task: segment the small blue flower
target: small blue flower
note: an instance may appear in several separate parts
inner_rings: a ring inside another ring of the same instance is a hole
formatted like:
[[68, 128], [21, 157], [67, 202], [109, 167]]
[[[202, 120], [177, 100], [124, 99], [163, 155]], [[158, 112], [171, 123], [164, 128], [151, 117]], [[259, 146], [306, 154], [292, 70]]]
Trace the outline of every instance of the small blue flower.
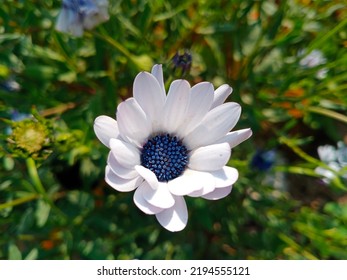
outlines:
[[276, 152], [273, 150], [258, 150], [251, 160], [251, 167], [255, 169], [257, 169], [261, 171], [266, 171], [270, 169], [274, 163], [276, 158]]
[[63, 0], [62, 9], [58, 17], [56, 25], [56, 30], [66, 33], [70, 33], [77, 37], [81, 37], [85, 29], [89, 30], [93, 28], [97, 25], [109, 19], [108, 8], [108, 0]]

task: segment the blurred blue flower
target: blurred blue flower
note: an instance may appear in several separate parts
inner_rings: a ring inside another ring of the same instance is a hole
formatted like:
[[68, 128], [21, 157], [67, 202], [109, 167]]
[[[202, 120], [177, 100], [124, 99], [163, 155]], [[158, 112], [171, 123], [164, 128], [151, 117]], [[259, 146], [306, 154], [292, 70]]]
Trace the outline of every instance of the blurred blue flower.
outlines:
[[[17, 122], [22, 121], [22, 120], [31, 118], [32, 116], [31, 114], [21, 113], [17, 110], [16, 109], [12, 109], [9, 113], [10, 115], [10, 119], [15, 122]], [[6, 134], [9, 135], [12, 133], [12, 128], [9, 126], [7, 126], [5, 130]]]
[[274, 163], [276, 159], [276, 152], [273, 150], [258, 150], [254, 156], [253, 157], [250, 164], [252, 168], [257, 169], [261, 171], [266, 171], [270, 169]]
[[63, 0], [62, 9], [58, 17], [56, 25], [56, 30], [66, 33], [70, 33], [77, 37], [81, 37], [85, 29], [89, 30], [93, 28], [97, 25], [109, 19], [108, 8], [108, 0]]

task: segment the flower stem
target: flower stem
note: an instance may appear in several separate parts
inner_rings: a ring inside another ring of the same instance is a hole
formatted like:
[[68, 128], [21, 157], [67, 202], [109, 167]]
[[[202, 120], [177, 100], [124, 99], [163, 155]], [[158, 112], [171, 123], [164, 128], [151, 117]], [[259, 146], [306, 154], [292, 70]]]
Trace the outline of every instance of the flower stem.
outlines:
[[65, 220], [67, 219], [66, 215], [57, 207], [56, 206], [50, 197], [48, 196], [39, 176], [38, 173], [35, 161], [31, 158], [28, 158], [26, 161], [29, 176], [37, 192], [50, 206], [53, 209]]
[[0, 210], [1, 210], [18, 205], [34, 200], [35, 200], [41, 197], [41, 195], [39, 194], [33, 194], [13, 200], [5, 203], [0, 204]]
[[319, 114], [327, 116], [343, 122], [347, 123], [347, 117], [344, 115], [328, 109], [312, 106], [311, 106], [307, 108], [307, 112], [308, 111]]
[[26, 159], [26, 161], [27, 167], [30, 178], [35, 188], [38, 193], [44, 196], [46, 196], [46, 192], [42, 184], [38, 174], [36, 165], [34, 160], [30, 157]]

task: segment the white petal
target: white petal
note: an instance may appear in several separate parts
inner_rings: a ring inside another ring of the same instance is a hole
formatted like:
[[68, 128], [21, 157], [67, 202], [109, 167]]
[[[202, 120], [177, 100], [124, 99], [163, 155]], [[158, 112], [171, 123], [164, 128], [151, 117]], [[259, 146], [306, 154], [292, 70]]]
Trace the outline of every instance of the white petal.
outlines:
[[165, 101], [166, 98], [166, 95], [164, 82], [163, 75], [162, 66], [161, 64], [157, 64], [152, 67], [151, 73], [157, 80], [162, 90], [162, 95]]
[[123, 179], [118, 176], [112, 172], [111, 168], [108, 166], [106, 166], [105, 173], [105, 181], [113, 188], [118, 191], [123, 192], [129, 192], [134, 190], [142, 183], [143, 179], [139, 176], [132, 179]]
[[166, 183], [159, 182], [158, 188], [155, 190], [145, 181], [146, 182], [142, 185], [145, 189], [143, 192], [143, 196], [146, 201], [152, 205], [157, 207], [160, 208], [166, 209], [171, 207], [174, 205], [175, 201], [173, 197], [169, 191]]
[[201, 82], [191, 88], [190, 98], [186, 116], [184, 121], [178, 132], [182, 138], [183, 137], [197, 126], [205, 116], [209, 110], [213, 101], [214, 89], [212, 84], [208, 82]]
[[244, 129], [231, 132], [228, 133], [224, 136], [216, 141], [215, 143], [222, 143], [226, 142], [229, 143], [231, 149], [238, 145], [252, 136], [252, 130], [249, 128], [246, 129]]
[[100, 116], [95, 119], [94, 124], [94, 131], [99, 140], [106, 146], [109, 147], [109, 142], [111, 138], [118, 138], [119, 134], [118, 125], [117, 126], [117, 121], [110, 117], [106, 116]]
[[225, 197], [230, 194], [231, 190], [232, 190], [232, 186], [227, 186], [229, 187], [219, 188], [215, 189], [213, 192], [203, 195], [202, 197], [209, 200], [217, 200]]
[[120, 134], [136, 144], [136, 145], [141, 146], [145, 141], [150, 134], [152, 129], [151, 124], [147, 117], [145, 113], [137, 102], [134, 98], [130, 98], [118, 104], [117, 113], [117, 118], [118, 126]]
[[113, 139], [113, 137], [110, 141], [110, 147], [112, 152], [118, 163], [122, 165], [124, 167], [129, 169], [133, 169], [135, 166], [140, 164], [140, 152], [136, 147], [131, 144], [118, 139]]
[[184, 80], [174, 80], [171, 84], [166, 101], [163, 112], [161, 129], [167, 132], [175, 132], [182, 124], [184, 122], [188, 104], [189, 103], [190, 87], [189, 83]]
[[210, 193], [215, 190], [215, 186], [210, 184], [211, 185], [206, 185], [201, 189], [193, 192], [189, 194], [188, 195], [188, 196], [193, 197], [200, 197], [206, 194]]
[[208, 145], [213, 143], [217, 140], [226, 135], [236, 124], [240, 116], [241, 112], [241, 108], [239, 104], [233, 102], [229, 102], [221, 105], [209, 111], [205, 117], [199, 125], [183, 139], [189, 150], [191, 150], [197, 147], [202, 146]]
[[191, 169], [187, 169], [181, 176], [168, 182], [168, 187], [171, 193], [175, 195], [182, 196], [201, 190], [205, 187], [209, 189], [214, 189], [214, 178], [210, 173], [197, 171]]
[[56, 30], [66, 33], [70, 33], [75, 36], [80, 38], [83, 34], [83, 25], [77, 12], [73, 11], [72, 10], [63, 8], [58, 16], [58, 18], [56, 24]]
[[141, 184], [136, 190], [133, 197], [133, 200], [136, 206], [142, 211], [147, 214], [151, 215], [156, 214], [162, 211], [163, 209], [152, 205], [145, 200], [143, 196], [144, 191], [146, 191], [146, 188], [143, 187], [143, 184]]
[[211, 175], [213, 175], [215, 182], [215, 187], [218, 188], [223, 188], [232, 185], [237, 181], [238, 177], [238, 170], [232, 167], [226, 166], [225, 165], [222, 169], [215, 171], [211, 172]]
[[126, 168], [119, 163], [116, 159], [112, 152], [109, 152], [108, 158], [107, 161], [108, 166], [110, 167], [113, 172], [114, 173], [118, 176], [124, 179], [132, 179], [139, 176], [138, 172], [133, 168], [131, 170], [130, 168]]
[[134, 82], [134, 86], [133, 93], [134, 97], [152, 123], [153, 130], [157, 130], [159, 125], [158, 123], [165, 101], [165, 93], [163, 96], [163, 92], [157, 80], [153, 75], [146, 72], [140, 72], [136, 77]]
[[221, 169], [225, 166], [229, 159], [231, 154], [231, 150], [228, 143], [219, 143], [221, 144], [216, 144], [198, 148], [194, 150], [190, 153], [188, 167], [195, 170], [204, 171], [213, 171]]
[[137, 165], [136, 164], [135, 169], [142, 178], [147, 181], [147, 182], [151, 187], [151, 188], [155, 190], [159, 187], [159, 183], [157, 178], [155, 174], [150, 170], [141, 165]]
[[215, 90], [214, 95], [214, 97], [212, 105], [210, 109], [212, 109], [224, 103], [224, 102], [227, 98], [232, 92], [233, 89], [228, 85], [227, 84], [223, 84]]
[[59, 14], [56, 22], [56, 26], [55, 27], [57, 31], [64, 32], [68, 32], [68, 26], [69, 22], [67, 21], [68, 17], [68, 13], [67, 10], [63, 9], [62, 9]]
[[166, 229], [172, 232], [180, 231], [184, 229], [187, 223], [188, 219], [188, 212], [186, 204], [184, 198], [180, 196], [175, 196], [174, 199], [175, 199], [175, 203], [171, 208], [163, 210], [163, 211], [155, 215], [159, 223]]

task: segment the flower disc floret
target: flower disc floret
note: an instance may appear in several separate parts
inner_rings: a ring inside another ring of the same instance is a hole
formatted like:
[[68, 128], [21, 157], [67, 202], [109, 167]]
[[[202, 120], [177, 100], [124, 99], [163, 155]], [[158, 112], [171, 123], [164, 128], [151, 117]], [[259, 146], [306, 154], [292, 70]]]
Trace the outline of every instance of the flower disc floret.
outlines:
[[186, 167], [188, 163], [188, 155], [186, 147], [182, 143], [176, 136], [172, 136], [168, 134], [162, 135], [157, 135], [148, 140], [147, 142], [143, 147], [141, 157], [141, 165], [147, 168], [152, 171], [160, 182], [166, 182], [176, 178], [182, 174]]

